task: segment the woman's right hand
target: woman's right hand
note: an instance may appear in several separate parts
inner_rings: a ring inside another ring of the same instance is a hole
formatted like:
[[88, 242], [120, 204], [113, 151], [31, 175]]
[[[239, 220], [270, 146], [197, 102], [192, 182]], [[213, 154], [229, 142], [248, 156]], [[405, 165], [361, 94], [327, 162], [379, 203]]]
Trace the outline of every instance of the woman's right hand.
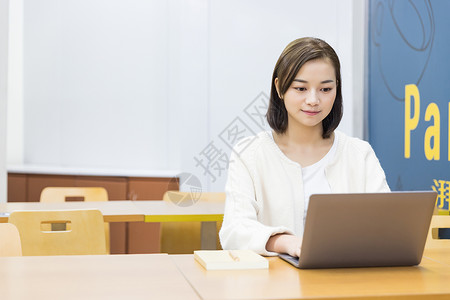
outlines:
[[296, 257], [300, 257], [301, 247], [301, 240], [297, 236], [288, 234], [276, 234], [278, 235], [271, 236], [268, 241], [266, 245], [266, 250], [268, 251], [280, 253], [286, 253], [292, 256]]

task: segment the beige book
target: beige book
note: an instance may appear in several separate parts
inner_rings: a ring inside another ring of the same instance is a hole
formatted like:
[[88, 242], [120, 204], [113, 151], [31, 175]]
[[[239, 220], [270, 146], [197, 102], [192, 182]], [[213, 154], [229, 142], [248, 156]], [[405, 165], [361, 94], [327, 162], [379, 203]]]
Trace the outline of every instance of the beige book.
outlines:
[[268, 269], [269, 265], [268, 260], [260, 255], [251, 250], [199, 250], [194, 252], [194, 258], [207, 270], [220, 270], [243, 269]]

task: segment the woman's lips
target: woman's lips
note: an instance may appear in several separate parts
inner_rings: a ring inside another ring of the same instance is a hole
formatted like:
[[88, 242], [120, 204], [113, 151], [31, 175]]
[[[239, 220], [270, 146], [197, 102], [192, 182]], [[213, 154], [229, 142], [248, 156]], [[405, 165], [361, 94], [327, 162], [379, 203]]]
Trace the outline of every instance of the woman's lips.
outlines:
[[314, 116], [318, 114], [320, 111], [312, 111], [302, 110], [304, 113], [310, 116]]

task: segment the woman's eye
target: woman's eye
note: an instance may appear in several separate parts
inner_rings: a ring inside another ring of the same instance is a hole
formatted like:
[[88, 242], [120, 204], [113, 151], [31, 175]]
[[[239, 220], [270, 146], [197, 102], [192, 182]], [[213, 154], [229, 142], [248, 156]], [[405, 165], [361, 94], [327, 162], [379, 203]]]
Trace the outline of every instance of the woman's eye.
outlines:
[[323, 88], [322, 91], [324, 92], [328, 92], [332, 90], [332, 88]]
[[296, 87], [295, 89], [302, 92], [307, 90], [306, 89], [305, 87], [304, 87]]

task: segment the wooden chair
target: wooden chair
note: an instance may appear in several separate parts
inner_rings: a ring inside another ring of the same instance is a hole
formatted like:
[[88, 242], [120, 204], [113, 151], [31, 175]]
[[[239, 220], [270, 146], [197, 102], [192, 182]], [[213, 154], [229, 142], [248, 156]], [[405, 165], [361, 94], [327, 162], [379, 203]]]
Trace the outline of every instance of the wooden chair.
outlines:
[[106, 248], [103, 216], [99, 210], [62, 210], [58, 211], [15, 211], [10, 214], [9, 222], [16, 226], [20, 234], [22, 249], [23, 256], [36, 255], [70, 255], [93, 254], [106, 254]]
[[22, 256], [22, 252], [21, 243], [19, 232], [16, 226], [12, 224], [8, 223], [0, 223], [0, 256]]
[[[201, 222], [162, 222], [160, 231], [161, 247], [160, 252], [172, 254], [192, 254], [194, 250], [199, 250], [201, 247]], [[200, 194], [197, 201], [198, 194], [193, 196], [190, 192], [168, 191], [163, 195], [163, 201], [172, 201], [176, 203], [182, 198], [187, 202], [203, 201], [214, 202], [225, 202], [226, 194], [222, 193], [204, 192]], [[217, 249], [221, 249], [218, 235], [222, 222], [217, 222], [216, 247]]]
[[[81, 201], [108, 201], [108, 195], [106, 189], [102, 187], [47, 187], [42, 190], [40, 197], [40, 202], [62, 202], [74, 200]], [[104, 223], [106, 247], [107, 253], [110, 253], [110, 232], [109, 223]]]
[[47, 187], [42, 190], [40, 197], [40, 202], [63, 202], [68, 201], [72, 198], [79, 199], [83, 201], [108, 201], [108, 195], [106, 189], [99, 187]]
[[450, 216], [448, 215], [433, 215], [432, 218], [429, 230], [425, 247], [428, 249], [445, 248], [446, 248], [450, 249], [450, 239], [439, 239], [438, 234], [438, 229], [441, 228], [450, 228]]

